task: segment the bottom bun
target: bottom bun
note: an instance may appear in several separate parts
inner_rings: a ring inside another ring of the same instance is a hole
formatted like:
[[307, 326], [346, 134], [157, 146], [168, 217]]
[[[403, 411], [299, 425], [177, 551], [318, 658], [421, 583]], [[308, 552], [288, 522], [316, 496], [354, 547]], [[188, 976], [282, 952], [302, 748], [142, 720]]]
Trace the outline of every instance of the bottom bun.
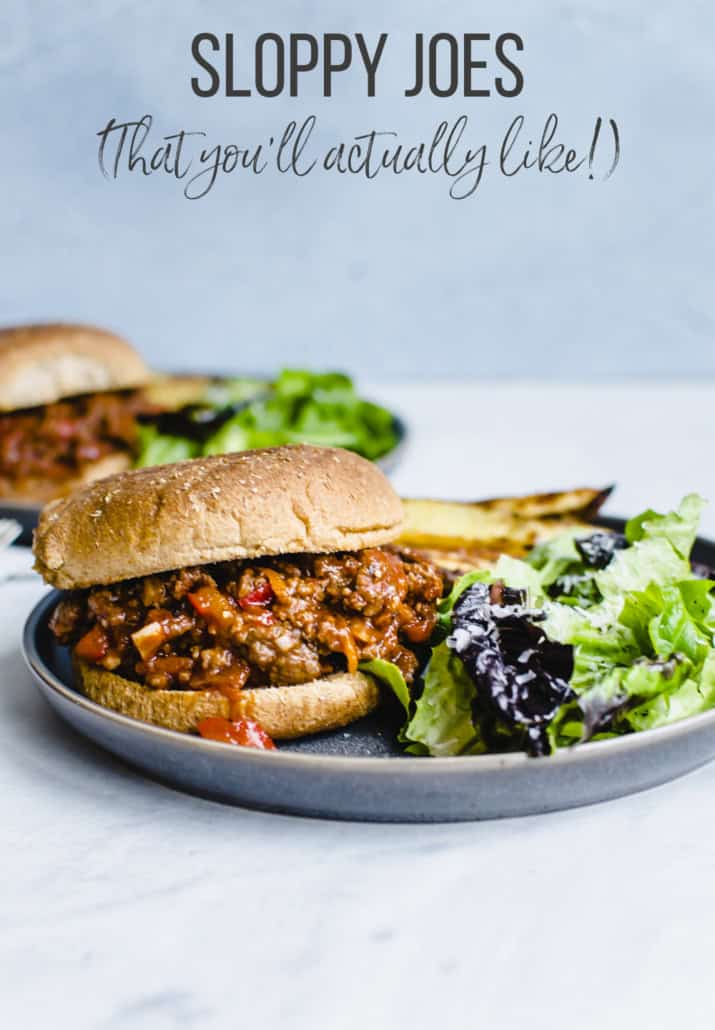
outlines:
[[80, 473], [65, 480], [60, 481], [43, 478], [27, 478], [11, 486], [7, 484], [2, 490], [2, 501], [31, 506], [42, 505], [52, 500], [69, 495], [88, 483], [125, 471], [131, 467], [131, 457], [126, 452], [116, 452], [84, 465]]
[[205, 717], [221, 717], [236, 720], [243, 718], [254, 719], [274, 740], [290, 739], [342, 727], [370, 713], [379, 703], [379, 691], [374, 679], [361, 673], [342, 673], [299, 685], [243, 689], [230, 699], [217, 690], [154, 690], [82, 661], [75, 659], [75, 669], [84, 693], [95, 702], [132, 718], [182, 732], [190, 732]]

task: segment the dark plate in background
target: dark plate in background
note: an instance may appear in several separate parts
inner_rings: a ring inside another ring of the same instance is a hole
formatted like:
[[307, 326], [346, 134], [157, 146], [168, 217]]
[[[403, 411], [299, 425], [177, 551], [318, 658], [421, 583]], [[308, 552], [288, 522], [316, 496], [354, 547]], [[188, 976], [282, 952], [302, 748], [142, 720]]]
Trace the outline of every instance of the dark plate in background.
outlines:
[[[688, 772], [715, 757], [715, 709], [663, 728], [582, 745], [543, 759], [514, 754], [437, 759], [406, 757], [396, 746], [389, 713], [378, 713], [347, 728], [284, 745], [276, 752], [266, 752], [216, 743], [132, 720], [93, 703], [74, 688], [68, 652], [56, 644], [46, 624], [59, 595], [53, 591], [38, 604], [25, 624], [23, 652], [37, 686], [57, 713], [83, 735], [154, 778], [179, 789], [232, 804], [294, 814], [358, 820], [420, 822], [468, 820], [535, 814], [603, 801], [652, 787]], [[699, 538], [694, 551], [694, 560], [715, 568], [715, 544]], [[623, 521], [607, 517], [599, 521], [611, 528], [623, 529]]]
[[37, 522], [41, 508], [36, 505], [13, 502], [3, 502], [0, 498], [0, 518], [14, 519], [21, 527], [22, 532], [14, 542], [14, 546], [30, 546], [32, 542], [32, 534]]

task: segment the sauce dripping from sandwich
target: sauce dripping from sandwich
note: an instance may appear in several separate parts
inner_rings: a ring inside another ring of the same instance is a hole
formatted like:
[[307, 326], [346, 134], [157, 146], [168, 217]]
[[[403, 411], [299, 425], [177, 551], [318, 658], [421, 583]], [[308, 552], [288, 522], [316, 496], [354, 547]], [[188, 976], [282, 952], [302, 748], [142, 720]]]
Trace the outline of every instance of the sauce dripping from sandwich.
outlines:
[[229, 721], [239, 721], [243, 716], [243, 710], [241, 702], [241, 697], [242, 687], [236, 685], [232, 685], [227, 683], [214, 686], [210, 688], [214, 690], [228, 701], [229, 705], [229, 713], [228, 717]]
[[209, 717], [200, 721], [197, 726], [199, 734], [202, 738], [229, 744], [242, 746], [265, 750], [276, 750], [276, 746], [271, 738], [258, 723], [250, 719], [231, 720], [218, 717]]

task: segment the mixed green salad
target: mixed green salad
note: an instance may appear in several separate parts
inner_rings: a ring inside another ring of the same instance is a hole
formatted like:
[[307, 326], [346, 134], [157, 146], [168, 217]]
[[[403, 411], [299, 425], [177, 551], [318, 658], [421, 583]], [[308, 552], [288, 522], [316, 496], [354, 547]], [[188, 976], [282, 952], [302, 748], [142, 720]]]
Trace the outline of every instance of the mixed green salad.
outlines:
[[690, 494], [675, 512], [664, 515], [648, 510], [626, 524], [625, 533], [570, 531], [535, 548], [524, 561], [503, 555], [492, 569], [475, 571], [463, 576], [440, 605], [440, 621], [424, 672], [422, 693], [413, 699], [396, 668], [380, 661], [365, 668], [391, 686], [406, 714], [399, 736], [409, 753], [442, 756], [521, 750], [542, 756], [571, 745], [658, 727], [715, 707], [715, 582], [693, 571], [690, 558], [704, 501]]
[[199, 402], [180, 409], [148, 417], [140, 424], [136, 463], [139, 467], [175, 462], [200, 456], [293, 443], [343, 447], [372, 460], [378, 459], [393, 449], [398, 441], [394, 415], [386, 409], [361, 398], [349, 377], [339, 373], [320, 373], [286, 368], [273, 383], [245, 378], [222, 380], [210, 384]]

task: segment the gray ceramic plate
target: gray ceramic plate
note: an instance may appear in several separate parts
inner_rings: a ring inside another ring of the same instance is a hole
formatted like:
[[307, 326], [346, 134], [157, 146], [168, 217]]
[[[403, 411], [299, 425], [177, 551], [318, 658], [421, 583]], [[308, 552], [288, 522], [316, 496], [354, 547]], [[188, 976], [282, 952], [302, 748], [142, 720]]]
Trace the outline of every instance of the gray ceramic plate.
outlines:
[[[664, 728], [582, 745], [546, 758], [529, 758], [521, 754], [435, 759], [406, 757], [396, 748], [389, 709], [345, 729], [310, 738], [271, 753], [217, 743], [155, 727], [121, 716], [90, 701], [73, 687], [68, 651], [55, 643], [46, 623], [60, 595], [53, 591], [36, 606], [26, 624], [23, 643], [25, 657], [37, 685], [56, 712], [82, 734], [163, 783], [200, 795], [233, 804], [295, 814], [357, 820], [421, 822], [470, 820], [534, 814], [599, 802], [652, 787], [690, 771], [715, 757], [715, 709]], [[715, 544], [700, 540], [695, 548], [695, 560], [715, 567]], [[602, 519], [614, 528], [623, 525], [615, 520]]]

